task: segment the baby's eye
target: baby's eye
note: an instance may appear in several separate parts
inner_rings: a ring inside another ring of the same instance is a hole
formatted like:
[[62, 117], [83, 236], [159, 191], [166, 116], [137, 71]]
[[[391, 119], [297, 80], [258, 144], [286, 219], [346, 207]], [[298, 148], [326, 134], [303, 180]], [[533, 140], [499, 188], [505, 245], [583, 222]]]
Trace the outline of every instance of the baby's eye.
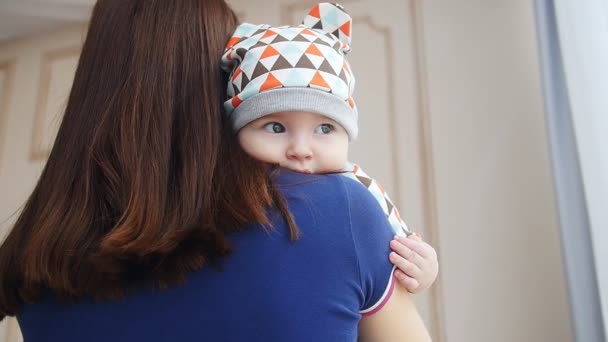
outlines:
[[335, 130], [335, 127], [331, 124], [321, 124], [315, 129], [315, 133], [318, 134], [328, 134]]
[[267, 124], [263, 127], [266, 132], [273, 133], [284, 133], [285, 131], [285, 127], [281, 124], [276, 122], [272, 122]]

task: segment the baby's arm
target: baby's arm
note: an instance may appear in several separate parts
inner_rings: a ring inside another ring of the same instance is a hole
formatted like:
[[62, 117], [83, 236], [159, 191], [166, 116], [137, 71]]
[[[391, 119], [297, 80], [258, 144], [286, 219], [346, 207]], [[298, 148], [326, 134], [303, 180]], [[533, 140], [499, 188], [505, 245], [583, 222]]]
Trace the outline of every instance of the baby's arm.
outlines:
[[377, 181], [370, 177], [356, 164], [349, 163], [342, 174], [363, 184], [374, 196], [380, 205], [396, 234], [395, 238], [391, 243], [392, 252], [389, 257], [392, 263], [396, 265], [398, 269], [395, 271], [395, 275], [400, 282], [412, 293], [419, 293], [430, 287], [436, 278], [438, 271], [438, 266], [437, 255], [432, 246], [422, 240], [419, 235], [411, 232], [405, 223], [401, 218], [398, 211], [383, 188]]

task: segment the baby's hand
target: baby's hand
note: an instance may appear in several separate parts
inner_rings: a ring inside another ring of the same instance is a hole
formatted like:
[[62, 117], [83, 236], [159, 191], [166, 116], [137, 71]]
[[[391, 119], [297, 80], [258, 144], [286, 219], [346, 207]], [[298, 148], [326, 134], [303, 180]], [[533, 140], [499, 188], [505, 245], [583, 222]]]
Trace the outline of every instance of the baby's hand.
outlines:
[[389, 243], [393, 250], [389, 257], [391, 262], [396, 266], [395, 275], [400, 282], [410, 293], [419, 293], [429, 288], [436, 279], [438, 272], [438, 263], [437, 254], [433, 247], [426, 243], [418, 235], [414, 234], [409, 237], [401, 236], [397, 236]]

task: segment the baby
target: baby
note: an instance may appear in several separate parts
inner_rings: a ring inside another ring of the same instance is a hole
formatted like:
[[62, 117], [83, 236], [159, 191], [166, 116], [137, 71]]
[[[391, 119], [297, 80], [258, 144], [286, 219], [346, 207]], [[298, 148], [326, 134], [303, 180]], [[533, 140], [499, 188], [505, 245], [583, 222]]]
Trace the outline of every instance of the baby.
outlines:
[[275, 27], [267, 25], [240, 24], [228, 43], [222, 59], [222, 69], [230, 73], [228, 88], [229, 99], [225, 102], [225, 111], [238, 135], [239, 142], [245, 152], [254, 158], [267, 163], [310, 174], [339, 173], [360, 182], [375, 196], [396, 233], [395, 240], [391, 241], [392, 252], [388, 258], [397, 266], [395, 276], [410, 292], [417, 293], [427, 289], [436, 278], [438, 267], [436, 251], [416, 235], [410, 232], [382, 187], [359, 168], [347, 160], [349, 143], [357, 138], [358, 130], [357, 121], [358, 111], [352, 96], [355, 80], [345, 55], [350, 51], [352, 19], [339, 4], [320, 3], [311, 10], [301, 25]]

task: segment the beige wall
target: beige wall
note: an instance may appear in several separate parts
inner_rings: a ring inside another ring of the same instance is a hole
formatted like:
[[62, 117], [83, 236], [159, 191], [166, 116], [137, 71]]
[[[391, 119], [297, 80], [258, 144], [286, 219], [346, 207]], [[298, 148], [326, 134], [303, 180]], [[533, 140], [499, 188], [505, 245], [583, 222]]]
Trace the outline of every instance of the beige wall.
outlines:
[[425, 37], [438, 214], [447, 338], [451, 341], [572, 341], [559, 241], [554, 195], [551, 183], [534, 27], [532, 1], [472, 1], [424, 1]]
[[[551, 187], [531, 1], [525, 0], [473, 0], [449, 1], [344, 0], [344, 4], [355, 20], [352, 61], [358, 81], [356, 95], [361, 114], [361, 141], [354, 145], [352, 157], [382, 182], [397, 201], [409, 224], [434, 243], [440, 255], [441, 275], [435, 288], [417, 299], [424, 318], [437, 341], [461, 342], [572, 341], [559, 245], [553, 191]], [[43, 165], [70, 82], [82, 37], [81, 28], [72, 27], [0, 45], [0, 222], [16, 210], [28, 195]], [[258, 0], [254, 9], [246, 0], [231, 0], [244, 19], [252, 22], [295, 23], [314, 1], [292, 0]], [[17, 341], [17, 331], [13, 325], [8, 341]], [[10, 219], [0, 226], [6, 232]]]

